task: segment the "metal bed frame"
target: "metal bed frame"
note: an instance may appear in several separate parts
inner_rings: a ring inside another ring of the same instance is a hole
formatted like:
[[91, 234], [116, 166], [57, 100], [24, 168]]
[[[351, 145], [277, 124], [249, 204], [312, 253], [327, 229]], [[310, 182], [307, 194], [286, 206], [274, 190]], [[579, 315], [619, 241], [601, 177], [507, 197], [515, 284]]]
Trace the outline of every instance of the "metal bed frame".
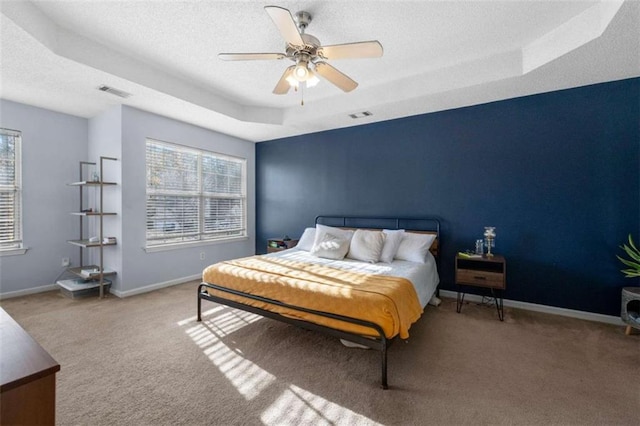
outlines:
[[[273, 319], [305, 329], [319, 332], [342, 339], [348, 340], [381, 352], [381, 385], [382, 389], [388, 389], [387, 374], [387, 351], [390, 345], [396, 340], [397, 336], [390, 339], [386, 337], [383, 330], [378, 324], [360, 319], [296, 306], [284, 303], [280, 301], [227, 288], [211, 283], [202, 282], [198, 287], [197, 308], [197, 322], [202, 321], [201, 304], [203, 299], [218, 303]], [[440, 269], [439, 254], [441, 245], [440, 236], [440, 220], [432, 217], [422, 218], [390, 218], [347, 216], [317, 216], [314, 223], [346, 228], [385, 229], [403, 229], [413, 231], [428, 231], [436, 234], [437, 247], [435, 253], [433, 252], [438, 270]], [[371, 328], [378, 337], [372, 338], [339, 330], [307, 321], [289, 317], [273, 312], [209, 294], [207, 288], [215, 289], [221, 292], [243, 297], [306, 313], [312, 314]], [[411, 223], [417, 224], [411, 227]]]

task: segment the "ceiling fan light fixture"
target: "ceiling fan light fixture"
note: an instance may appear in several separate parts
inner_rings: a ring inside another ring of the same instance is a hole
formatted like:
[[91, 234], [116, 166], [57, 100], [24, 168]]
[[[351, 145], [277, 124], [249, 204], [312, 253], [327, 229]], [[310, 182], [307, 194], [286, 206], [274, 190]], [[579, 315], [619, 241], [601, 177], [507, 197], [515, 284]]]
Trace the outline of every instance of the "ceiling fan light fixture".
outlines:
[[291, 73], [286, 79], [290, 86], [291, 87], [297, 89], [301, 83], [305, 83], [305, 88], [311, 88], [316, 86], [320, 81], [320, 80], [310, 67], [306, 68], [307, 76], [305, 80], [300, 80], [296, 77], [295, 72], [295, 68]]
[[306, 81], [305, 82], [306, 87], [309, 88], [315, 87], [320, 81], [320, 80], [317, 75], [313, 70], [311, 66], [308, 69], [309, 75]]
[[299, 86], [300, 82], [294, 78], [293, 73], [286, 78], [286, 80], [289, 84], [291, 87], [296, 88]]
[[308, 67], [308, 63], [305, 61], [300, 61], [296, 66], [294, 69], [293, 75], [296, 80], [300, 82], [304, 82], [305, 81], [309, 78], [310, 74]]

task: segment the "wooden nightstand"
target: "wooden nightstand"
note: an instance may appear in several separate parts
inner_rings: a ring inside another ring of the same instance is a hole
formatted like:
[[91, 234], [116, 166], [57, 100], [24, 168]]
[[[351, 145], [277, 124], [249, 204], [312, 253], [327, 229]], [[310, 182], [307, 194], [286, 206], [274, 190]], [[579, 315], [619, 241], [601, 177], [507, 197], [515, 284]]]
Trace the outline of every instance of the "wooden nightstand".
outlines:
[[267, 253], [270, 253], [284, 250], [295, 247], [299, 240], [295, 239], [284, 240], [283, 238], [269, 238], [267, 241]]
[[491, 296], [495, 301], [500, 321], [504, 320], [502, 292], [506, 287], [506, 261], [504, 257], [500, 255], [494, 255], [491, 257], [468, 258], [457, 255], [455, 261], [455, 282], [458, 286], [457, 303], [458, 314], [461, 310], [465, 294], [463, 286], [470, 286], [488, 288], [491, 292]]

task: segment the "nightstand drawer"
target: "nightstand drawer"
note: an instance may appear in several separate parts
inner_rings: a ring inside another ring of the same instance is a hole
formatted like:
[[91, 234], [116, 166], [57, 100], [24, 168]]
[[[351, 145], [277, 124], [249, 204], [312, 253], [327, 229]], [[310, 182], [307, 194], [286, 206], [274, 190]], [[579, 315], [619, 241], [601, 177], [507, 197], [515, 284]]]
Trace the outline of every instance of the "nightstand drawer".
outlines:
[[505, 287], [504, 274], [479, 270], [457, 269], [456, 282], [460, 284], [467, 284], [479, 286], [503, 289]]

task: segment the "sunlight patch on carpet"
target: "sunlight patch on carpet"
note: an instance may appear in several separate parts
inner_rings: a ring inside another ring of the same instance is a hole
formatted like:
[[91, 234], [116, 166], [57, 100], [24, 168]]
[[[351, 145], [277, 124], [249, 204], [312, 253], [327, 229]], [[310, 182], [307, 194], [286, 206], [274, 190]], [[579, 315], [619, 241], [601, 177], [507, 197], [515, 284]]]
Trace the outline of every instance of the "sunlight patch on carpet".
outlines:
[[[252, 362], [244, 358], [240, 352], [229, 346], [221, 339], [246, 326], [261, 319], [261, 316], [246, 312], [221, 307], [213, 310], [212, 314], [217, 314], [185, 330], [192, 340], [202, 349], [204, 353], [237, 390], [242, 395], [248, 400], [253, 399], [275, 381], [275, 377]], [[178, 324], [188, 325], [185, 319]]]
[[[225, 307], [223, 306], [219, 306], [205, 311], [202, 311], [202, 316], [208, 316], [225, 309]], [[183, 326], [187, 324], [195, 322], [197, 320], [197, 316], [193, 316], [182, 320], [177, 323], [179, 326]]]
[[380, 425], [380, 424], [364, 416], [298, 387], [294, 385], [290, 385], [288, 389], [284, 391], [276, 401], [261, 414], [261, 421], [266, 425], [301, 424], [325, 425], [348, 424], [353, 425], [357, 424]]
[[244, 358], [239, 354], [221, 342], [219, 342], [204, 351], [209, 358], [236, 388], [240, 394], [248, 400], [255, 398], [264, 389], [275, 381], [275, 377], [252, 362]]

